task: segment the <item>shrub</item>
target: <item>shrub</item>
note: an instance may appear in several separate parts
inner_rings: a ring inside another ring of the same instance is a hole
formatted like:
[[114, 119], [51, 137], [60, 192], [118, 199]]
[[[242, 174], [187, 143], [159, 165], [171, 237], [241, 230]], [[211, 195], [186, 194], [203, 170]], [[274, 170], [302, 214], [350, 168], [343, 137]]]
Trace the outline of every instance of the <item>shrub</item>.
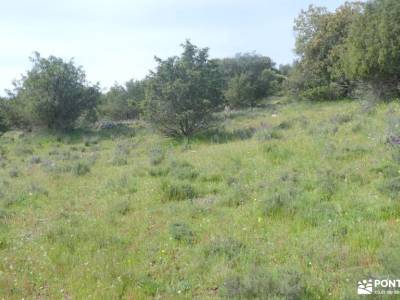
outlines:
[[390, 236], [385, 239], [380, 250], [378, 252], [378, 258], [381, 264], [383, 265], [385, 274], [394, 276], [398, 276], [398, 271], [400, 267], [400, 239], [396, 236]]
[[147, 107], [147, 115], [152, 124], [162, 132], [167, 135], [177, 137], [188, 137], [201, 130], [208, 128], [212, 119], [212, 112], [221, 102], [221, 78], [216, 64], [208, 59], [208, 48], [200, 49], [187, 41], [183, 46], [184, 50], [180, 57], [171, 57], [166, 60], [156, 59], [158, 65], [156, 71], [151, 73], [149, 80], [148, 92], [146, 93]]
[[163, 177], [169, 174], [170, 170], [169, 168], [163, 167], [151, 167], [149, 171], [149, 175], [153, 177]]
[[114, 152], [112, 160], [112, 164], [118, 166], [127, 165], [128, 163], [128, 157], [127, 157], [130, 152], [129, 146], [125, 144], [118, 144], [115, 149]]
[[344, 97], [344, 92], [342, 91], [338, 85], [336, 85], [332, 84], [332, 85], [319, 86], [308, 89], [304, 91], [300, 94], [301, 97], [307, 100], [315, 101], [328, 100], [336, 100]]
[[335, 124], [341, 125], [345, 123], [351, 122], [353, 119], [353, 115], [351, 114], [336, 114], [331, 118], [331, 122]]
[[260, 129], [262, 130], [258, 130], [255, 135], [256, 139], [260, 141], [265, 141], [277, 139], [282, 139], [283, 136], [278, 130], [274, 129]]
[[159, 147], [154, 147], [150, 150], [149, 154], [149, 158], [150, 164], [154, 166], [158, 165], [164, 160], [165, 156], [165, 152], [163, 148]]
[[246, 248], [244, 244], [234, 239], [230, 238], [224, 238], [212, 241], [205, 251], [205, 255], [208, 257], [209, 256], [216, 255], [225, 257], [229, 260], [230, 260], [241, 255], [245, 248]]
[[230, 141], [239, 140], [244, 140], [249, 139], [253, 136], [256, 131], [254, 128], [250, 127], [251, 128], [244, 128], [231, 130], [226, 130], [222, 128], [212, 129], [213, 130], [208, 130], [203, 136], [210, 139], [212, 143], [226, 143]]
[[289, 129], [293, 127], [293, 122], [291, 121], [284, 121], [280, 123], [276, 128], [280, 130], [285, 130]]
[[189, 226], [187, 224], [183, 223], [175, 223], [171, 225], [170, 224], [169, 232], [173, 239], [190, 244], [192, 244], [195, 240], [195, 236], [193, 232]]
[[138, 186], [137, 181], [135, 177], [129, 177], [125, 175], [121, 177], [121, 178], [107, 182], [106, 189], [108, 190], [112, 190], [120, 193], [121, 194], [127, 193], [132, 194], [137, 192], [138, 188]]
[[291, 151], [278, 146], [273, 144], [265, 144], [261, 147], [263, 151], [269, 159], [275, 163], [281, 163], [285, 161], [291, 157], [292, 153]]
[[138, 284], [138, 285], [143, 292], [147, 295], [153, 297], [154, 297], [160, 292], [161, 288], [160, 284], [152, 278], [150, 276], [146, 275], [139, 279]]
[[238, 54], [231, 58], [226, 58], [218, 61], [224, 80], [224, 98], [231, 108], [254, 107], [267, 97], [273, 95], [278, 89], [284, 77], [279, 75], [277, 71], [274, 68], [274, 63], [271, 58], [253, 53], [246, 53], [244, 54]]
[[232, 207], [237, 207], [244, 204], [250, 197], [250, 192], [248, 187], [240, 182], [235, 178], [230, 178], [230, 180], [228, 180], [229, 189], [228, 189], [226, 194], [221, 198], [220, 204], [225, 206]]
[[[141, 109], [140, 106], [140, 101], [144, 101], [144, 92], [140, 99], [133, 99], [130, 94], [128, 89], [126, 87], [116, 84], [103, 96], [102, 103], [100, 110], [102, 115], [113, 120], [125, 120], [137, 118]], [[144, 84], [137, 82], [141, 84], [140, 88], [144, 89]]]
[[126, 201], [123, 201], [117, 202], [113, 208], [113, 212], [114, 211], [119, 214], [124, 215], [128, 214], [131, 209], [130, 202], [125, 200]]
[[31, 183], [30, 188], [29, 186], [28, 193], [31, 195], [41, 195], [48, 196], [49, 192], [47, 190], [37, 183]]
[[50, 128], [61, 129], [69, 129], [74, 127], [76, 121], [81, 117], [88, 119], [93, 119], [96, 112], [96, 106], [100, 96], [99, 86], [90, 86], [86, 80], [85, 74], [81, 67], [76, 67], [72, 60], [66, 63], [60, 58], [52, 56], [45, 58], [40, 57], [39, 53], [36, 53], [32, 59], [33, 67], [20, 81], [16, 83], [15, 96], [22, 110], [23, 107], [25, 118], [32, 124], [44, 125]]
[[291, 269], [284, 269], [269, 271], [258, 267], [244, 275], [233, 275], [226, 278], [220, 290], [221, 296], [228, 299], [286, 299], [290, 300], [301, 299], [305, 296], [305, 286], [298, 271]]
[[230, 107], [235, 108], [251, 107], [255, 107], [258, 99], [256, 92], [256, 88], [253, 80], [249, 74], [243, 73], [244, 74], [236, 75], [228, 81], [227, 89], [224, 92], [225, 99], [226, 99]]
[[170, 174], [175, 177], [182, 180], [193, 180], [197, 178], [199, 174], [197, 170], [189, 163], [185, 161], [181, 162], [173, 161], [171, 164], [171, 170]]
[[19, 144], [15, 147], [14, 152], [17, 156], [32, 155], [33, 153], [33, 149], [27, 145], [25, 144]]
[[112, 164], [116, 166], [120, 166], [127, 165], [128, 163], [127, 157], [126, 156], [118, 155], [114, 154], [113, 158], [112, 159]]
[[399, 87], [398, 83], [399, 71], [400, 54], [398, 50], [400, 46], [400, 30], [398, 26], [400, 19], [400, 6], [398, 0], [381, 0], [377, 1], [368, 1], [364, 7], [363, 12], [359, 17], [354, 19], [345, 47], [346, 51], [342, 57], [344, 69], [347, 76], [353, 80], [361, 80], [369, 84], [378, 99], [392, 99], [399, 95]]
[[384, 182], [380, 185], [379, 190], [383, 193], [387, 195], [393, 199], [398, 199], [398, 198], [400, 195], [400, 177], [395, 177], [393, 178], [389, 178], [384, 180]]
[[85, 137], [83, 142], [86, 147], [90, 147], [89, 146], [98, 144], [100, 139], [98, 136], [93, 136], [91, 137]]
[[321, 172], [319, 176], [319, 181], [318, 185], [321, 192], [322, 200], [327, 201], [331, 200], [333, 196], [337, 191], [338, 187], [339, 175], [333, 171], [331, 170], [326, 170], [322, 172]]
[[8, 122], [6, 111], [4, 107], [3, 106], [3, 99], [0, 98], [0, 134], [1, 134], [5, 132], [9, 129], [9, 120]]
[[72, 170], [73, 174], [78, 175], [76, 176], [81, 176], [85, 175], [90, 172], [90, 167], [88, 163], [83, 161], [79, 161], [73, 165]]
[[163, 182], [161, 188], [163, 195], [163, 201], [180, 201], [188, 199], [192, 199], [198, 196], [198, 194], [192, 185], [184, 183], [177, 183]]
[[13, 178], [15, 178], [19, 176], [20, 174], [19, 170], [16, 168], [12, 168], [9, 172], [9, 176]]
[[52, 149], [48, 152], [49, 157], [50, 156], [56, 156], [60, 155], [60, 153], [59, 149], [55, 148], [54, 148]]
[[125, 155], [129, 155], [131, 150], [130, 147], [132, 146], [128, 143], [118, 143], [115, 149], [115, 152], [121, 154]]
[[32, 156], [31, 160], [30, 161], [31, 164], [39, 164], [41, 162], [41, 158], [37, 156]]
[[285, 189], [272, 191], [269, 194], [263, 201], [265, 214], [269, 216], [274, 215], [281, 213], [287, 213], [291, 214], [295, 212], [295, 203], [298, 196], [299, 191], [293, 188], [287, 187]]

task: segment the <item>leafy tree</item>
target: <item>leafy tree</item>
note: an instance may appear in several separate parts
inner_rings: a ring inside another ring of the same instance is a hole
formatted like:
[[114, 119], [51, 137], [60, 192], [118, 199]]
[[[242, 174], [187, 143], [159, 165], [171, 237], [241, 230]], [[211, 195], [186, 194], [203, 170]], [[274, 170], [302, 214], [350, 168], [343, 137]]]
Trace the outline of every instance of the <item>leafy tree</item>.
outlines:
[[257, 101], [257, 96], [255, 92], [255, 88], [252, 80], [248, 73], [241, 73], [243, 74], [236, 75], [229, 80], [227, 88], [224, 92], [225, 99], [226, 99], [229, 105], [233, 108], [247, 107], [248, 106], [254, 107]]
[[102, 103], [100, 107], [100, 110], [103, 116], [110, 118], [114, 120], [124, 120], [138, 118], [141, 113], [142, 115], [144, 108], [144, 104], [146, 89], [146, 80], [131, 80], [126, 82], [124, 86], [117, 84], [110, 88], [110, 89], [103, 97]]
[[148, 114], [150, 121], [164, 133], [171, 136], [191, 136], [196, 132], [209, 126], [212, 114], [221, 104], [221, 77], [219, 71], [215, 62], [209, 60], [208, 48], [198, 48], [189, 41], [187, 41], [182, 45], [183, 51], [180, 57], [171, 57], [165, 60], [156, 57], [158, 65], [156, 71], [151, 73], [149, 77], [149, 87], [146, 94]]
[[6, 104], [5, 99], [0, 98], [0, 133], [7, 131], [9, 127], [9, 122], [7, 118], [6, 109]]
[[347, 50], [343, 60], [343, 64], [347, 75], [353, 79], [360, 80], [369, 83], [378, 97], [392, 96], [399, 93], [400, 71], [400, 2], [397, 0], [377, 0], [367, 2], [364, 12], [357, 18], [352, 27], [346, 44]]
[[127, 91], [123, 86], [116, 84], [103, 96], [103, 100], [100, 109], [102, 115], [113, 120], [125, 120], [132, 119], [137, 117], [139, 113], [138, 108], [135, 102], [131, 100]]
[[224, 84], [224, 92], [225, 98], [229, 105], [233, 107], [254, 107], [261, 99], [271, 95], [276, 91], [278, 81], [282, 79], [278, 76], [278, 72], [274, 68], [275, 65], [269, 57], [259, 55], [255, 53], [246, 53], [244, 54], [238, 54], [232, 58], [227, 58], [216, 60], [222, 73]]
[[305, 12], [304, 9], [296, 19], [294, 28], [296, 35], [296, 43], [295, 50], [298, 57], [298, 61], [295, 66], [296, 69], [291, 72], [290, 82], [291, 90], [304, 96], [313, 98], [332, 99], [349, 96], [354, 88], [353, 83], [345, 74], [341, 58], [345, 52], [345, 44], [352, 24], [356, 18], [362, 11], [363, 3], [359, 2], [346, 2], [343, 6], [339, 7], [335, 12], [329, 12], [326, 8], [311, 6]]
[[148, 81], [147, 79], [143, 79], [141, 80], [132, 80], [128, 81], [125, 85], [126, 90], [131, 103], [135, 106], [138, 115], [142, 115], [144, 113], [145, 107], [145, 103], [146, 93]]
[[281, 64], [280, 66], [279, 64], [278, 70], [280, 74], [287, 77], [287, 75], [288, 77], [293, 68], [293, 65], [289, 64]]
[[31, 59], [33, 66], [21, 80], [16, 83], [13, 97], [18, 98], [14, 101], [20, 106], [23, 106], [24, 116], [29, 123], [36, 125], [44, 125], [49, 128], [60, 129], [69, 129], [73, 127], [78, 118], [83, 117], [87, 119], [94, 120], [96, 113], [96, 107], [100, 96], [99, 87], [89, 85], [86, 79], [85, 73], [81, 67], [76, 67], [72, 61], [66, 62], [59, 58], [52, 56], [46, 58], [42, 58], [39, 53], [35, 53]]

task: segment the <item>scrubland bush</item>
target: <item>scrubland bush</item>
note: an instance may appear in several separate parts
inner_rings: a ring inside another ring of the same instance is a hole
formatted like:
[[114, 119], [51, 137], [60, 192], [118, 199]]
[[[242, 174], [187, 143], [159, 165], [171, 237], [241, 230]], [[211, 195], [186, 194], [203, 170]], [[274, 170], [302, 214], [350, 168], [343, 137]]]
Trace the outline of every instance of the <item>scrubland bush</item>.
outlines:
[[41, 162], [41, 158], [38, 156], [32, 156], [30, 160], [30, 163], [33, 164], [39, 164]]
[[164, 160], [165, 156], [165, 151], [162, 147], [158, 146], [156, 146], [151, 149], [149, 153], [149, 160], [150, 164], [154, 166], [158, 165]]
[[125, 215], [128, 214], [131, 209], [131, 205], [129, 201], [125, 200], [123, 201], [117, 202], [113, 207], [113, 211], [121, 215]]
[[18, 168], [14, 167], [9, 171], [9, 175], [11, 178], [15, 178], [19, 176], [20, 174], [20, 172]]
[[79, 161], [73, 165], [72, 168], [72, 172], [74, 175], [81, 176], [85, 175], [90, 172], [90, 166], [87, 162], [81, 161]]
[[286, 299], [290, 300], [301, 299], [305, 296], [305, 285], [299, 272], [293, 268], [283, 268], [280, 270], [273, 270], [266, 268], [256, 267], [248, 273], [235, 275], [226, 278], [220, 290], [220, 295], [225, 298], [230, 299]]
[[33, 64], [32, 68], [20, 81], [16, 83], [14, 95], [17, 102], [21, 102], [21, 107], [24, 107], [24, 117], [29, 123], [43, 125], [50, 128], [61, 129], [70, 129], [74, 127], [76, 121], [83, 116], [89, 119], [95, 117], [95, 110], [100, 94], [99, 87], [95, 86], [91, 86], [87, 83], [85, 74], [81, 67], [76, 67], [72, 61], [64, 62], [62, 59], [51, 56], [47, 58], [42, 58], [38, 52], [31, 59]]
[[171, 225], [170, 224], [169, 230], [171, 237], [175, 240], [189, 244], [193, 244], [195, 240], [195, 235], [194, 233], [188, 225], [184, 223], [175, 223]]
[[192, 180], [196, 179], [199, 175], [199, 172], [189, 163], [185, 161], [173, 161], [171, 162], [170, 171], [171, 169], [170, 174], [178, 179], [183, 180]]
[[190, 184], [186, 183], [176, 183], [168, 181], [164, 181], [161, 186], [163, 201], [180, 201], [190, 199], [192, 199], [198, 196], [198, 194], [194, 187]]
[[151, 73], [149, 77], [149, 82], [148, 91], [146, 95], [147, 101], [147, 114], [151, 123], [165, 134], [177, 137], [181, 136], [188, 137], [201, 130], [208, 128], [212, 119], [212, 113], [221, 103], [220, 77], [217, 66], [213, 62], [208, 59], [208, 48], [200, 49], [186, 40], [186, 43], [182, 45], [184, 50], [180, 57], [173, 57], [166, 60], [157, 59], [158, 65], [156, 71]]
[[224, 257], [229, 260], [231, 260], [242, 255], [243, 251], [245, 251], [246, 247], [243, 243], [234, 239], [230, 238], [220, 238], [212, 241], [209, 246], [205, 249], [205, 255], [206, 257], [213, 256], [220, 256]]

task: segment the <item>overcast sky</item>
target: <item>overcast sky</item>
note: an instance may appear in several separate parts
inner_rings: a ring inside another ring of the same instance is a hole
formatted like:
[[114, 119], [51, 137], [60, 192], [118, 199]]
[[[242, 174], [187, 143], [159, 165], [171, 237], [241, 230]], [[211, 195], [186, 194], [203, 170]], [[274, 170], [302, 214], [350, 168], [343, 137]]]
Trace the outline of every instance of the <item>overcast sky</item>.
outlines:
[[0, 94], [5, 89], [11, 87], [11, 81], [17, 78], [30, 67], [29, 57], [33, 51], [39, 51], [43, 56], [54, 55], [67, 59], [74, 57], [76, 63], [83, 66], [91, 82], [99, 81], [102, 87], [108, 87], [116, 81], [122, 83], [132, 78], [141, 79], [154, 67], [154, 54], [162, 58], [180, 53], [179, 44], [189, 37], [194, 44], [204, 47], [210, 47], [210, 53], [212, 57], [232, 56], [236, 53], [256, 51], [257, 53], [269, 56], [278, 63], [290, 63], [293, 59], [294, 36], [292, 31], [293, 20], [302, 8], [307, 8], [309, 4], [322, 5], [332, 10], [345, 2], [338, 0], [146, 0], [67, 0], [63, 1], [51, 0], [0, 0], [0, 35], [2, 39], [0, 49]]

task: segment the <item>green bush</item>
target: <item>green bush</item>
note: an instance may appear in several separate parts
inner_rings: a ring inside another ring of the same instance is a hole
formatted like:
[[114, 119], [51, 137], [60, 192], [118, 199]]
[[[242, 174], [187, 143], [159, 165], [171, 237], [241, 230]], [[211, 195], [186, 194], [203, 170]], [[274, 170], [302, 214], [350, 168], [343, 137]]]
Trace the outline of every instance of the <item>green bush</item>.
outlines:
[[208, 128], [212, 119], [212, 113], [221, 103], [221, 91], [220, 86], [221, 78], [215, 63], [208, 59], [208, 48], [200, 49], [187, 41], [183, 46], [184, 50], [180, 57], [171, 57], [166, 60], [156, 59], [158, 64], [156, 71], [151, 73], [149, 79], [148, 92], [146, 93], [147, 107], [147, 115], [151, 123], [163, 133], [170, 136], [179, 137], [189, 137], [201, 130]]
[[171, 225], [170, 226], [169, 231], [172, 238], [175, 240], [191, 244], [195, 241], [195, 236], [192, 230], [191, 229], [187, 224], [183, 223], [175, 223]]
[[6, 132], [9, 128], [9, 121], [8, 121], [6, 112], [2, 105], [2, 101], [3, 101], [0, 97], [0, 134]]
[[105, 118], [117, 121], [120, 120], [125, 120], [134, 119], [138, 117], [140, 112], [140, 101], [144, 101], [144, 94], [142, 99], [134, 99], [129, 93], [127, 87], [116, 84], [102, 97], [102, 102], [99, 108], [102, 115]]
[[85, 175], [90, 172], [90, 168], [89, 164], [83, 161], [79, 161], [73, 165], [72, 170], [73, 174], [78, 175], [76, 176], [81, 176]]
[[319, 86], [308, 89], [301, 92], [300, 95], [303, 98], [307, 100], [315, 101], [330, 100], [336, 100], [344, 97], [344, 96], [339, 87], [334, 85], [327, 85], [323, 86]]
[[164, 160], [165, 156], [165, 150], [161, 147], [157, 146], [159, 147], [153, 147], [151, 150], [150, 148], [149, 157], [150, 164], [154, 166], [158, 165]]
[[383, 193], [387, 195], [393, 199], [398, 199], [398, 198], [400, 195], [400, 177], [393, 177], [395, 178], [390, 178], [384, 179], [383, 183], [379, 186], [379, 190]]
[[196, 198], [198, 194], [193, 186], [189, 184], [183, 183], [177, 183], [163, 182], [161, 188], [163, 196], [163, 201], [179, 201]]
[[75, 66], [73, 61], [65, 62], [60, 58], [52, 56], [43, 59], [37, 52], [31, 59], [33, 64], [32, 68], [16, 85], [13, 97], [20, 110], [23, 110], [23, 114], [26, 121], [32, 125], [43, 125], [49, 128], [60, 129], [70, 129], [74, 127], [76, 122], [79, 118], [84, 118], [88, 120], [94, 120], [96, 115], [96, 108], [100, 95], [100, 91], [98, 86], [91, 86], [86, 80], [86, 76], [82, 68]]
[[225, 257], [229, 260], [230, 260], [241, 255], [245, 248], [246, 248], [244, 244], [241, 242], [231, 238], [221, 238], [223, 239], [218, 239], [211, 242], [209, 246], [206, 248], [205, 253], [206, 257], [213, 256], [221, 256]]
[[291, 214], [295, 213], [296, 207], [296, 202], [298, 195], [299, 191], [294, 188], [286, 187], [285, 189], [279, 190], [274, 191], [269, 193], [263, 201], [264, 209], [265, 214], [269, 216], [275, 215], [281, 213], [287, 214]]
[[192, 180], [196, 179], [199, 175], [199, 172], [189, 163], [185, 161], [182, 162], [174, 161], [171, 164], [170, 170], [171, 170], [170, 174], [175, 177], [181, 180]]
[[247, 274], [233, 275], [226, 278], [220, 290], [220, 295], [225, 298], [230, 299], [286, 299], [290, 300], [301, 299], [305, 299], [306, 288], [300, 274], [297, 270], [291, 268], [275, 270], [269, 270], [266, 268], [256, 267]]

